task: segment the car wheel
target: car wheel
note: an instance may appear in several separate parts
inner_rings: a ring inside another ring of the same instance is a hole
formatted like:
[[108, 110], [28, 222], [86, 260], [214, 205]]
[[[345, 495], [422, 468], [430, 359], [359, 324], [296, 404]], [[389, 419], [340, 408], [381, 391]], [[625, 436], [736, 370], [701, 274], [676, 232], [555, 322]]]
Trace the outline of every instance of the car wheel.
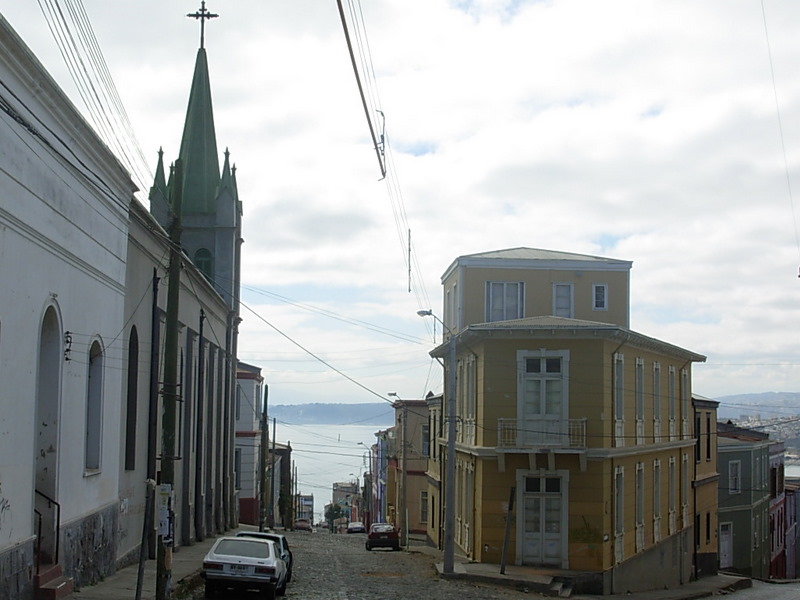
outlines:
[[266, 600], [275, 600], [276, 594], [276, 588], [274, 584], [270, 584], [264, 588], [264, 593], [263, 598]]
[[397, 546], [393, 546], [392, 549], [394, 551], [398, 551], [400, 550], [400, 546], [399, 545]]
[[287, 573], [286, 581], [287, 583], [291, 582], [292, 578], [292, 572], [291, 568], [290, 568]]
[[212, 582], [206, 581], [205, 584], [205, 597], [210, 599], [211, 598], [216, 598], [218, 589], [216, 585]]

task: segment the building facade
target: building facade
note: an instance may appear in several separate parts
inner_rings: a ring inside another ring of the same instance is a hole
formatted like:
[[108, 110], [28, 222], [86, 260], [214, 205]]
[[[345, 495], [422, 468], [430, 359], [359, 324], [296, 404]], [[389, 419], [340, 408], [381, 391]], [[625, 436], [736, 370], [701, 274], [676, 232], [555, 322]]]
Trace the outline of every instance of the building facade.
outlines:
[[[620, 593], [679, 586], [694, 576], [695, 475], [691, 366], [704, 356], [627, 329], [630, 262], [524, 248], [458, 258], [444, 274], [446, 341], [430, 354], [445, 361], [445, 371], [456, 369], [455, 416], [458, 424], [455, 442], [455, 542], [461, 552], [477, 562], [500, 562], [508, 518], [513, 518], [508, 560], [521, 565], [538, 565], [592, 574], [575, 583], [577, 592]], [[444, 482], [445, 427], [431, 443], [439, 446], [430, 473], [429, 499], [441, 495], [434, 478]], [[456, 346], [456, 364], [448, 362], [450, 335]], [[442, 540], [441, 529], [428, 526], [430, 538]], [[446, 397], [439, 422], [448, 420]]]
[[704, 577], [716, 574], [718, 570], [718, 515], [717, 508], [719, 476], [717, 454], [717, 416], [718, 402], [693, 394], [692, 401], [694, 412], [694, 434], [695, 441], [694, 464], [694, 474], [692, 484], [695, 510], [694, 541], [695, 550], [694, 569], [696, 577]]
[[769, 576], [771, 552], [769, 525], [770, 496], [769, 491], [769, 469], [770, 447], [769, 436], [762, 432], [737, 427], [723, 423], [718, 423], [718, 458], [720, 475], [718, 504], [719, 534], [719, 568], [766, 580]]
[[266, 477], [268, 467], [265, 463], [267, 455], [262, 455], [262, 428], [268, 426], [263, 414], [264, 406], [264, 384], [260, 367], [239, 362], [237, 372], [237, 383], [234, 410], [235, 436], [234, 462], [235, 484], [239, 499], [240, 522], [255, 525], [259, 525], [261, 518], [261, 499], [262, 471]]
[[395, 437], [398, 442], [396, 448], [396, 459], [390, 464], [395, 470], [394, 476], [395, 490], [389, 495], [394, 499], [393, 503], [396, 507], [395, 523], [402, 533], [404, 542], [410, 533], [427, 533], [428, 511], [428, 485], [426, 475], [430, 440], [427, 405], [425, 400], [399, 400], [394, 402], [395, 414]]

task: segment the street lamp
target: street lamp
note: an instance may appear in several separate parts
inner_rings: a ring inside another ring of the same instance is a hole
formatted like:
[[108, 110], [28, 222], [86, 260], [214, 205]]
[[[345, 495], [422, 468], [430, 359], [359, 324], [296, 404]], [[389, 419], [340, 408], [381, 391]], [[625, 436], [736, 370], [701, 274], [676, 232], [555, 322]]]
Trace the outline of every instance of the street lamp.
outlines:
[[456, 377], [456, 338], [453, 332], [430, 309], [417, 311], [418, 316], [423, 317], [430, 316], [440, 323], [445, 331], [449, 334], [448, 341], [448, 375], [446, 388], [448, 428], [446, 468], [445, 473], [445, 500], [443, 566], [443, 573], [452, 575], [454, 568], [455, 488], [455, 432], [456, 428], [455, 403]]

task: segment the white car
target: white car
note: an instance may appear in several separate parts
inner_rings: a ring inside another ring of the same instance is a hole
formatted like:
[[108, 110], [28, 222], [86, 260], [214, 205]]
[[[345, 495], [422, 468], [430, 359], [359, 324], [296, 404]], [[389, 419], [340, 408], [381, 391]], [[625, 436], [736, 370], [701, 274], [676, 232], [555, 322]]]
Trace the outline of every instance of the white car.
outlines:
[[269, 540], [244, 537], [226, 536], [218, 539], [204, 558], [202, 575], [205, 580], [205, 598], [214, 598], [219, 593], [229, 589], [261, 591], [267, 599], [272, 600], [277, 595], [285, 595], [287, 579], [287, 570], [285, 562], [280, 558], [280, 552], [275, 543]]

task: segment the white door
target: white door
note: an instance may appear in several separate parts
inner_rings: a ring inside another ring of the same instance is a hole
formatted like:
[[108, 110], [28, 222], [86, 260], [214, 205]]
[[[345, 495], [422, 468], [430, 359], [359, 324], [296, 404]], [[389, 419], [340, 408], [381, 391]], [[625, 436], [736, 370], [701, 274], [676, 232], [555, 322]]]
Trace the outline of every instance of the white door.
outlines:
[[561, 479], [557, 477], [525, 477], [525, 490], [522, 501], [523, 519], [523, 535], [522, 563], [529, 565], [560, 565], [563, 551]]
[[520, 424], [518, 428], [523, 446], [544, 446], [565, 447], [569, 445], [566, 433], [564, 414], [564, 401], [563, 376], [564, 362], [561, 357], [524, 357], [522, 395], [520, 406]]
[[727, 522], [725, 523], [720, 523], [719, 552], [719, 566], [721, 569], [730, 568], [733, 566], [732, 553], [732, 523]]

